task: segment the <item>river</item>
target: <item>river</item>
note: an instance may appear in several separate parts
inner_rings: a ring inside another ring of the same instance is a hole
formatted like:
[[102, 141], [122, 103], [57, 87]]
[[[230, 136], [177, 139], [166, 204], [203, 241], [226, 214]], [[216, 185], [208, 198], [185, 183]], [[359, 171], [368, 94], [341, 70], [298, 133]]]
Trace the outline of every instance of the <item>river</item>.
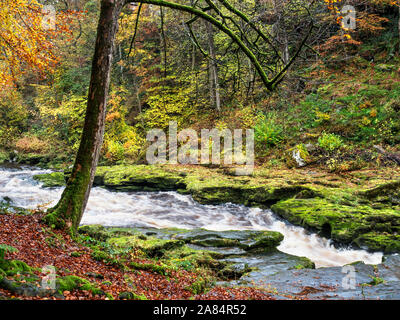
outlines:
[[[278, 231], [284, 235], [284, 239], [278, 248], [282, 252], [293, 255], [306, 257], [313, 261], [317, 268], [324, 267], [342, 266], [357, 261], [362, 261], [368, 264], [378, 264], [382, 262], [383, 253], [371, 253], [364, 250], [357, 250], [349, 248], [338, 249], [327, 239], [311, 233], [300, 227], [294, 226], [278, 218], [272, 211], [258, 208], [252, 208], [228, 203], [223, 205], [202, 205], [193, 200], [191, 196], [180, 194], [176, 192], [130, 192], [124, 193], [111, 191], [98, 187], [92, 189], [87, 208], [82, 220], [81, 224], [100, 224], [105, 226], [126, 227], [135, 227], [174, 228], [190, 229], [201, 228], [214, 231], [239, 230], [265, 230]], [[63, 188], [43, 188], [41, 184], [33, 179], [35, 174], [48, 173], [52, 171], [21, 167], [23, 168], [1, 167], [0, 172], [0, 201], [6, 197], [12, 201], [12, 205], [32, 209], [42, 206], [47, 207], [55, 204], [61, 195]]]

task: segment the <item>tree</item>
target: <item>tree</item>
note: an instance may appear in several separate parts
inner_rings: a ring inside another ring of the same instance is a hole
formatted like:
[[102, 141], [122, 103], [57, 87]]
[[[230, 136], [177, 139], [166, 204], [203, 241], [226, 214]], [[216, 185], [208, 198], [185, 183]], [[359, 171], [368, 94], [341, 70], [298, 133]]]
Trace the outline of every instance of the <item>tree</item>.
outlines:
[[[102, 0], [97, 32], [97, 38], [93, 60], [85, 121], [81, 142], [70, 178], [59, 202], [54, 208], [50, 209], [44, 219], [49, 224], [59, 228], [69, 228], [72, 234], [76, 232], [86, 206], [94, 178], [104, 134], [107, 97], [110, 80], [110, 74], [115, 37], [118, 27], [118, 20], [122, 7], [130, 1], [122, 0]], [[292, 58], [285, 64], [277, 64], [275, 69], [263, 67], [260, 56], [266, 56], [259, 50], [259, 42], [262, 41], [270, 47], [273, 53], [271, 60], [282, 59], [279, 50], [275, 46], [267, 31], [259, 27], [241, 11], [236, 8], [227, 0], [218, 0], [219, 6], [211, 0], [205, 0], [206, 7], [202, 7], [196, 2], [191, 5], [185, 5], [178, 3], [161, 0], [141, 0], [137, 2], [155, 5], [185, 12], [195, 16], [186, 24], [189, 26], [200, 18], [204, 20], [226, 34], [248, 58], [254, 66], [266, 88], [271, 91], [282, 79], [299, 54], [312, 30], [312, 25], [294, 52]], [[192, 32], [195, 43], [200, 47]], [[240, 26], [245, 25], [246, 29]]]
[[126, 0], [102, 0], [96, 40], [95, 51], [93, 59], [85, 122], [80, 145], [72, 172], [61, 198], [57, 205], [49, 211], [45, 218], [46, 222], [59, 228], [70, 228], [71, 232], [75, 233], [81, 219], [86, 206], [92, 185], [103, 140], [104, 134], [107, 98], [110, 80], [110, 75], [115, 38], [118, 27], [118, 18]]
[[51, 30], [42, 23], [43, 20], [42, 7], [38, 2], [25, 0], [2, 0], [0, 7], [0, 46], [1, 50], [0, 61], [0, 94], [7, 88], [15, 85], [19, 77], [27, 67], [32, 70], [36, 71], [42, 75], [52, 69], [58, 60], [54, 52], [54, 46], [52, 40], [56, 34], [56, 30]]

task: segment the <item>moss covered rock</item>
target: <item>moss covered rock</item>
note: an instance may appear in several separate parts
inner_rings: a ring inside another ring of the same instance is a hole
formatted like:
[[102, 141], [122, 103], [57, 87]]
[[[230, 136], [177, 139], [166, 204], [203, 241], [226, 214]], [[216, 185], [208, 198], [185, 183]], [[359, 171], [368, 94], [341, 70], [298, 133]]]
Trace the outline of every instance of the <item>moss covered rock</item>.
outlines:
[[176, 190], [181, 188], [185, 188], [185, 184], [183, 183], [181, 174], [168, 171], [156, 166], [138, 165], [136, 166], [125, 166], [103, 167], [99, 167], [96, 173], [95, 180], [95, 185], [103, 185], [111, 189], [122, 191], [135, 191], [140, 190], [147, 191]]
[[150, 237], [143, 239], [143, 237], [136, 235], [137, 236], [120, 237], [108, 239], [108, 243], [117, 247], [132, 248], [139, 249], [145, 253], [150, 257], [160, 257], [164, 256], [167, 251], [173, 250], [183, 246], [184, 242], [180, 240], [164, 240]]
[[[280, 202], [272, 206], [272, 210], [294, 224], [302, 226], [315, 231], [326, 237], [341, 243], [352, 244], [358, 246], [364, 246], [373, 251], [388, 250], [388, 245], [387, 241], [391, 242], [390, 247], [392, 251], [398, 250], [399, 246], [399, 239], [396, 235], [399, 229], [400, 221], [400, 214], [394, 210], [388, 209], [377, 210], [365, 205], [353, 206], [333, 203], [326, 199], [314, 198], [316, 199], [291, 199]], [[380, 237], [375, 237], [373, 242], [369, 237], [365, 238], [364, 234], [368, 234], [372, 232]]]
[[36, 175], [32, 178], [35, 180], [43, 183], [43, 187], [49, 188], [54, 187], [61, 187], [66, 185], [66, 181], [65, 178], [64, 173], [60, 172], [52, 172], [54, 173]]
[[284, 237], [281, 233], [273, 231], [264, 231], [263, 234], [256, 237], [255, 242], [250, 244], [246, 249], [247, 251], [256, 252], [268, 252], [276, 249], [284, 238]]
[[66, 291], [80, 290], [89, 291], [94, 295], [102, 295], [106, 294], [102, 290], [98, 288], [87, 280], [79, 277], [78, 276], [70, 275], [71, 276], [67, 276], [60, 278], [59, 277], [56, 281], [56, 285], [57, 291], [61, 294]]
[[86, 225], [78, 228], [78, 233], [80, 234], [89, 236], [97, 240], [101, 241], [105, 241], [112, 236], [107, 232], [107, 231], [105, 227], [101, 225]]

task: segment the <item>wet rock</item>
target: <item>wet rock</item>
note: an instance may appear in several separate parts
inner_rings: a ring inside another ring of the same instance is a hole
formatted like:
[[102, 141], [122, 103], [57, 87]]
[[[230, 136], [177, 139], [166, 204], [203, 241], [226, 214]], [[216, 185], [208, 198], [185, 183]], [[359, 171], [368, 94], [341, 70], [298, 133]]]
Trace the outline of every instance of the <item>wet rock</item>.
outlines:
[[256, 252], [266, 252], [274, 250], [281, 242], [284, 238], [283, 235], [278, 232], [271, 231], [267, 231], [262, 234], [263, 235], [258, 236], [256, 241], [248, 246], [246, 249], [247, 251]]
[[136, 297], [135, 296], [132, 292], [123, 292], [119, 294], [118, 298], [121, 300], [132, 300]]
[[64, 298], [56, 292], [56, 290], [42, 288], [35, 283], [23, 283], [16, 281], [3, 278], [0, 282], [0, 287], [11, 292], [16, 295], [20, 295], [28, 297], [35, 297], [37, 296], [42, 297], [46, 297], [53, 296], [59, 298]]
[[244, 274], [249, 272], [252, 270], [248, 265], [247, 263], [237, 263], [235, 264], [231, 264], [227, 266], [220, 271], [219, 270], [218, 275], [221, 279], [226, 280], [235, 280], [241, 278]]
[[214, 248], [226, 247], [225, 248], [235, 247], [249, 251], [267, 251], [275, 249], [283, 239], [283, 235], [278, 232], [270, 231], [220, 231], [222, 232], [209, 231], [201, 229], [191, 231], [178, 233], [174, 236], [177, 239], [181, 239], [188, 243], [199, 246]]
[[216, 238], [210, 238], [208, 239], [198, 240], [194, 240], [190, 241], [190, 243], [196, 245], [206, 247], [237, 247], [241, 246], [240, 242], [237, 240], [232, 239]]

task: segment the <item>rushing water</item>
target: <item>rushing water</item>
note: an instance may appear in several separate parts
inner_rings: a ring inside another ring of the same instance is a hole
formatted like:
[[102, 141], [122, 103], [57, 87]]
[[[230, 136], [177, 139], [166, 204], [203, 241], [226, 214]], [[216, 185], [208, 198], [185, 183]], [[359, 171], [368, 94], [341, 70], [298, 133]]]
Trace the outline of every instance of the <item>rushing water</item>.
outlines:
[[[271, 211], [231, 204], [219, 205], [202, 205], [196, 202], [189, 196], [179, 194], [175, 192], [139, 193], [119, 193], [100, 188], [93, 188], [81, 224], [100, 224], [105, 226], [170, 228], [174, 227], [186, 229], [202, 228], [215, 231], [236, 230], [266, 230], [279, 231], [284, 235], [284, 239], [278, 249], [283, 252], [298, 256], [304, 256], [314, 261], [317, 267], [341, 266], [356, 261], [363, 261], [368, 264], [377, 264], [382, 262], [382, 253], [369, 253], [363, 250], [337, 249], [328, 240], [307, 232], [302, 228], [291, 225], [279, 219]], [[11, 199], [13, 205], [28, 208], [35, 208], [39, 205], [54, 205], [61, 195], [63, 188], [42, 188], [40, 183], [33, 180], [33, 175], [50, 172], [45, 170], [34, 170], [27, 168], [17, 170], [15, 169], [0, 168], [0, 199], [6, 197]]]

